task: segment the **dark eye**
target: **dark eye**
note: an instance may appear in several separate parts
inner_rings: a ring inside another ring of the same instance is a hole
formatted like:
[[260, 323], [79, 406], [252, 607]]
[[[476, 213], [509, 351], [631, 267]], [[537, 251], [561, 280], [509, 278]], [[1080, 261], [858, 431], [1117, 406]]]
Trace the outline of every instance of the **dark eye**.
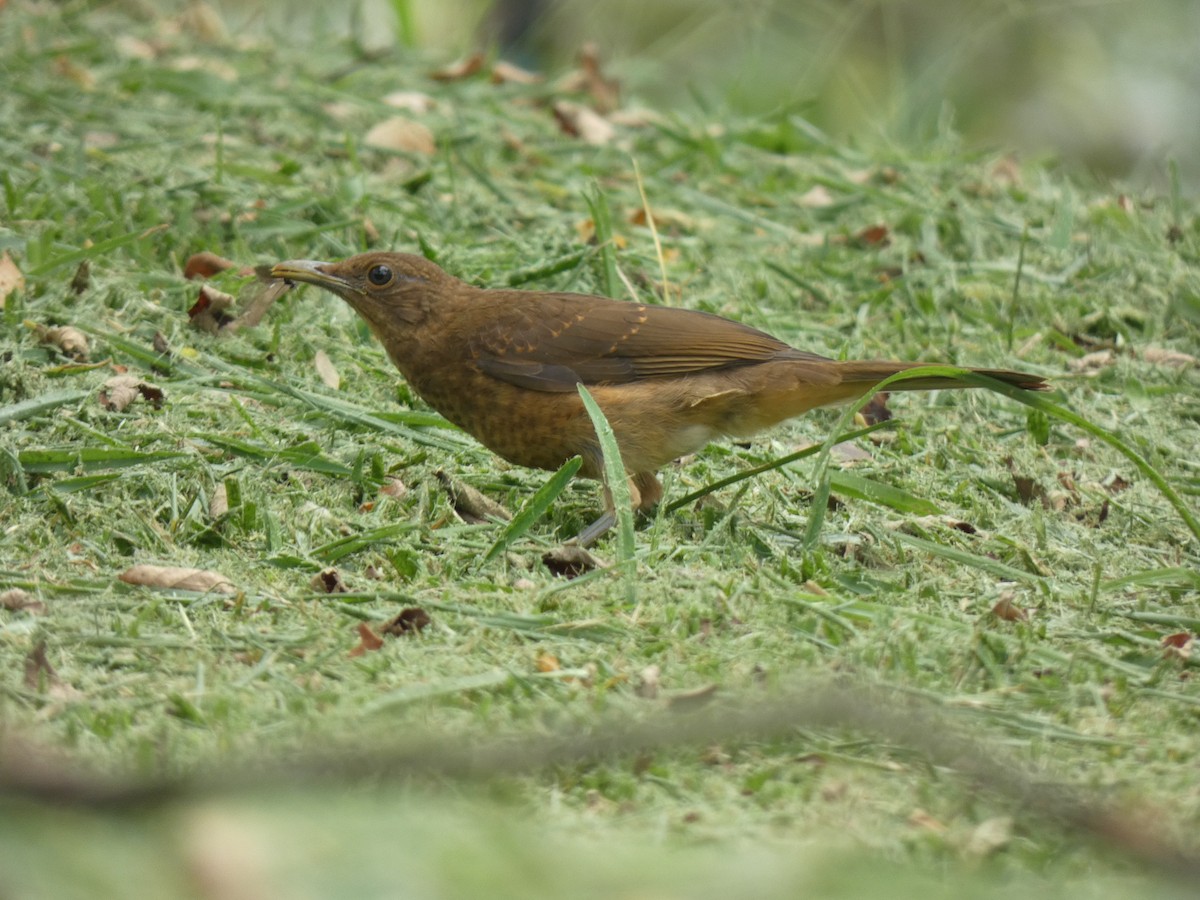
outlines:
[[370, 283], [377, 286], [381, 286], [385, 285], [391, 281], [393, 277], [393, 272], [387, 265], [376, 265], [369, 270], [367, 277]]

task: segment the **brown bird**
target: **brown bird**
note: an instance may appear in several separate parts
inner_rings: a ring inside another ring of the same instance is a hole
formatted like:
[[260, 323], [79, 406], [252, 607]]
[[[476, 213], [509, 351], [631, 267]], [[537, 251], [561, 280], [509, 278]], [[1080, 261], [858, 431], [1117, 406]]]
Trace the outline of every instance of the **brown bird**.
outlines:
[[[603, 455], [576, 385], [585, 385], [605, 414], [615, 434], [639, 512], [649, 510], [663, 495], [656, 471], [671, 460], [696, 451], [716, 437], [749, 435], [812, 409], [858, 398], [886, 377], [921, 364], [892, 361], [838, 361], [799, 350], [755, 328], [705, 312], [641, 304], [585, 294], [477, 288], [454, 277], [423, 257], [374, 251], [336, 262], [297, 260], [275, 264], [269, 272], [274, 278], [320, 286], [340, 296], [363, 317], [408, 382], [428, 404], [510, 463], [553, 471], [576, 454], [582, 458], [581, 476], [602, 479]], [[1031, 391], [1047, 389], [1043, 378], [1014, 370], [970, 370]], [[972, 383], [949, 377], [926, 377], [897, 382], [894, 390], [929, 390], [973, 387]], [[606, 514], [580, 535], [579, 542], [589, 544], [613, 523], [611, 494], [606, 490]]]

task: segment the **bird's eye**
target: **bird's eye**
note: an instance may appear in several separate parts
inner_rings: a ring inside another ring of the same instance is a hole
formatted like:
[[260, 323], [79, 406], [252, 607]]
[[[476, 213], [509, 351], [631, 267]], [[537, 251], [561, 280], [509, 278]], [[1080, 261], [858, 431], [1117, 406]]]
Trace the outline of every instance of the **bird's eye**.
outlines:
[[388, 284], [393, 278], [393, 272], [387, 265], [376, 265], [369, 270], [367, 277], [370, 283], [376, 286], [382, 286]]

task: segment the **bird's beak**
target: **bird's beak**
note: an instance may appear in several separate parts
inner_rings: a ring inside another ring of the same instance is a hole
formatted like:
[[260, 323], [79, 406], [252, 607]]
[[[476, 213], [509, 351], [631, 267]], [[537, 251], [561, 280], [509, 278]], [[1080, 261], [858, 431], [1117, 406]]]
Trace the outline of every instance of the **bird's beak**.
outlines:
[[348, 287], [347, 280], [328, 271], [332, 267], [333, 263], [309, 260], [292, 260], [275, 264], [270, 270], [271, 277], [289, 282], [297, 282], [315, 285], [339, 293]]

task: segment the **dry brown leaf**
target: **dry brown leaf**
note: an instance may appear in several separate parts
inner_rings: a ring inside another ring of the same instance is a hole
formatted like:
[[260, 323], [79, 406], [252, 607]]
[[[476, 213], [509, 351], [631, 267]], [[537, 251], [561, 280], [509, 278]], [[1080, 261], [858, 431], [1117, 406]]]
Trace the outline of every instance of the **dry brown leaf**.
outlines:
[[86, 361], [89, 353], [89, 346], [87, 337], [83, 332], [72, 326], [64, 326], [46, 327], [35, 325], [34, 328], [41, 343], [53, 346], [65, 355], [78, 362]]
[[433, 79], [439, 81], [452, 81], [464, 79], [476, 74], [483, 69], [485, 58], [483, 52], [476, 52], [465, 58], [431, 71], [428, 75]]
[[1006, 621], [1028, 621], [1028, 615], [1025, 610], [1013, 602], [1011, 594], [1005, 593], [993, 607], [991, 611], [997, 618]]
[[316, 574], [310, 581], [310, 588], [316, 592], [332, 594], [339, 593], [348, 593], [349, 589], [342, 579], [337, 569], [330, 567]]
[[1181, 632], [1162, 637], [1161, 643], [1166, 657], [1186, 660], [1190, 658], [1195, 643], [1195, 636], [1189, 632]]
[[872, 425], [892, 420], [893, 415], [888, 407], [889, 392], [885, 391], [875, 393], [856, 415], [856, 420], [861, 417], [864, 425]]
[[216, 485], [209, 502], [209, 515], [212, 520], [219, 520], [229, 512], [228, 493], [225, 483], [221, 482]]
[[[695, 219], [683, 211], [667, 208], [650, 208], [650, 214], [656, 227], [661, 230], [694, 231], [696, 227]], [[636, 209], [629, 217], [629, 223], [640, 226], [649, 226], [646, 208], [643, 206]]]
[[164, 401], [164, 393], [159, 387], [131, 375], [122, 374], [109, 379], [105, 382], [97, 398], [99, 403], [108, 410], [118, 412], [123, 411], [139, 397], [146, 399], [157, 409], [161, 408]]
[[48, 692], [55, 685], [60, 683], [56, 672], [46, 656], [46, 644], [44, 640], [39, 642], [27, 656], [24, 662], [24, 686], [27, 690], [39, 693]]
[[197, 300], [188, 311], [189, 322], [196, 328], [206, 333], [215, 334], [227, 327], [235, 320], [232, 311], [237, 299], [232, 295], [205, 285], [200, 288]]
[[439, 470], [434, 474], [450, 498], [455, 510], [462, 519], [471, 524], [476, 524], [486, 522], [493, 518], [509, 521], [513, 515], [503, 506], [469, 485], [452, 479], [446, 472]]
[[574, 544], [566, 544], [549, 551], [543, 555], [542, 562], [554, 575], [571, 579], [575, 578], [591, 570], [604, 567], [603, 563], [583, 548]]
[[398, 500], [407, 494], [407, 488], [399, 478], [390, 475], [384, 482], [380, 488], [379, 492], [384, 495]]
[[208, 251], [192, 254], [185, 263], [183, 274], [185, 278], [189, 280], [208, 278], [223, 271], [236, 267], [240, 276], [247, 277], [256, 273], [254, 268], [249, 266], [239, 266], [233, 261]]
[[324, 384], [332, 390], [338, 390], [340, 386], [340, 375], [328, 355], [322, 348], [315, 353], [314, 362], [318, 374]]
[[373, 126], [364, 137], [364, 144], [377, 149], [432, 155], [436, 152], [436, 142], [432, 131], [422, 123], [402, 117], [391, 117]]
[[90, 260], [84, 259], [78, 264], [70, 285], [72, 292], [80, 296], [89, 290], [91, 282], [90, 277]]
[[118, 579], [128, 584], [146, 586], [151, 588], [232, 594], [237, 591], [231, 581], [223, 575], [215, 571], [190, 568], [156, 566], [143, 564], [134, 566], [119, 575]]
[[537, 655], [535, 662], [536, 671], [540, 673], [546, 673], [558, 671], [562, 668], [559, 659], [551, 653], [544, 651]]
[[386, 105], [415, 114], [419, 115], [429, 112], [436, 104], [434, 99], [429, 95], [419, 91], [403, 90], [389, 93], [382, 98], [382, 102]]
[[7, 298], [15, 291], [23, 289], [25, 282], [24, 275], [6, 250], [0, 256], [0, 310], [4, 307]]
[[1191, 354], [1164, 348], [1148, 347], [1141, 351], [1141, 357], [1144, 361], [1157, 365], [1180, 368], [1193, 368], [1200, 364], [1200, 360]]
[[431, 618], [425, 610], [419, 607], [411, 607], [404, 609], [384, 626], [382, 630], [383, 634], [392, 636], [413, 635], [419, 633], [431, 623]]
[[876, 224], [863, 229], [855, 235], [855, 240], [861, 247], [886, 247], [891, 243], [890, 230], [886, 224]]
[[585, 106], [571, 101], [559, 100], [552, 105], [553, 114], [564, 132], [572, 136], [578, 137], [588, 144], [597, 146], [606, 145], [612, 142], [616, 134], [616, 128], [600, 114]]
[[1068, 364], [1071, 369], [1078, 372], [1094, 372], [1114, 364], [1116, 360], [1116, 354], [1110, 349], [1097, 350], [1076, 359], [1070, 360]]
[[47, 609], [45, 604], [20, 588], [13, 588], [0, 593], [0, 608], [13, 612], [23, 611], [35, 615], [40, 615], [45, 613]]
[[491, 84], [501, 84], [510, 83], [524, 85], [530, 85], [539, 83], [543, 80], [543, 76], [537, 73], [529, 71], [511, 63], [501, 60], [493, 65], [490, 76]]
[[830, 206], [835, 202], [833, 197], [827, 188], [823, 185], [818, 184], [813, 187], [798, 199], [798, 204], [803, 207], [816, 208], [821, 208]]
[[367, 651], [376, 651], [383, 647], [383, 639], [371, 629], [367, 623], [361, 621], [357, 626], [357, 632], [359, 636], [359, 643], [348, 653], [351, 658], [364, 655]]

